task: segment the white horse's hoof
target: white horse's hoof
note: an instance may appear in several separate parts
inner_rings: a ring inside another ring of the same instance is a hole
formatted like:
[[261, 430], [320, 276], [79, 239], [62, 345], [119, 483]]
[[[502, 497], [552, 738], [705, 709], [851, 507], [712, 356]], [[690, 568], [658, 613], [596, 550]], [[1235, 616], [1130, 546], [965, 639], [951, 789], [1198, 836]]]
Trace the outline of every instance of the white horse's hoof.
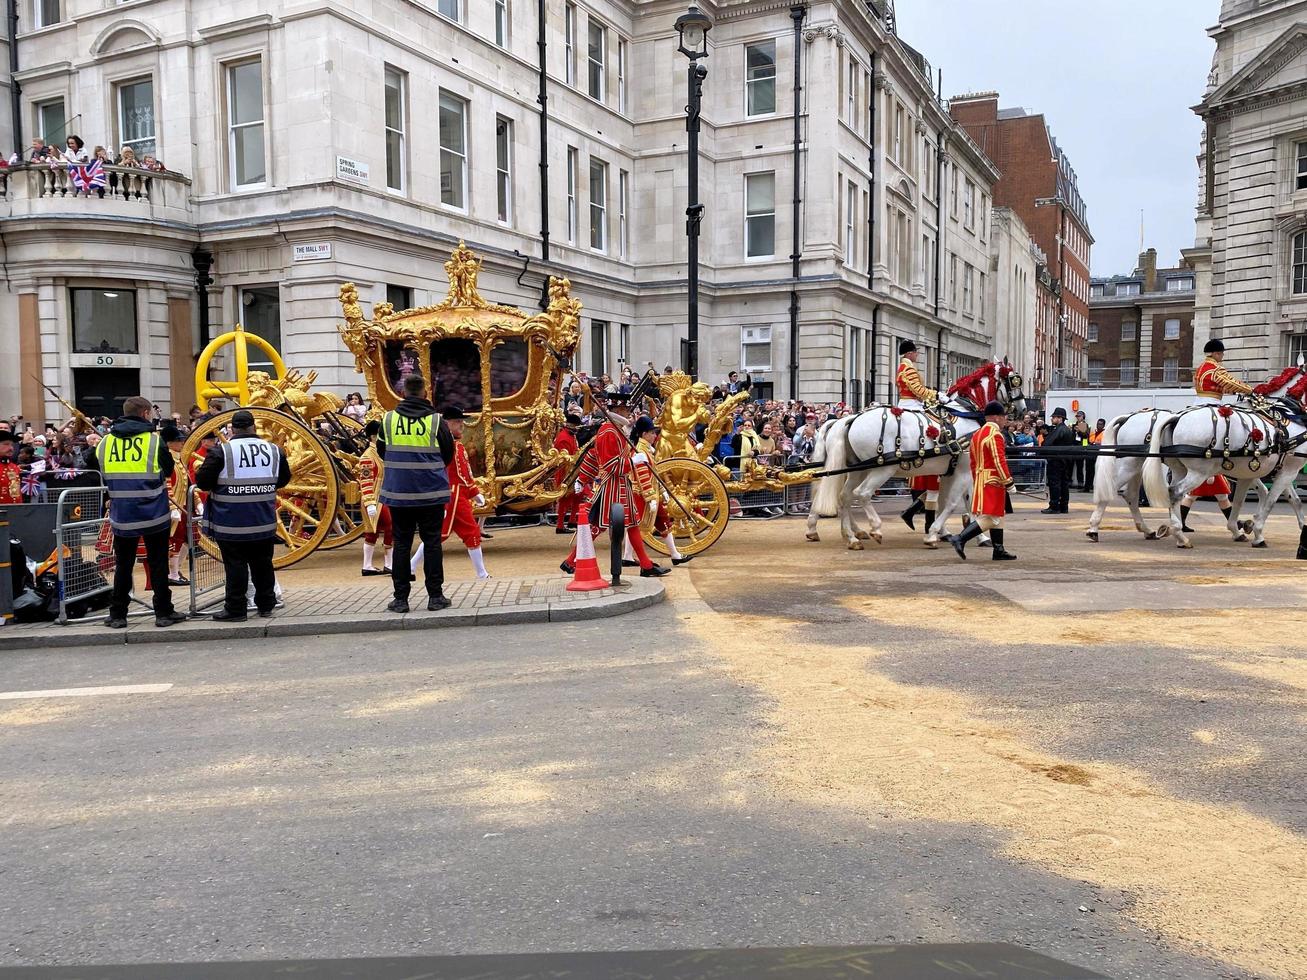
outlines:
[[877, 530], [870, 533], [870, 539], [873, 540], [878, 544], [883, 543], [883, 533]]
[[1181, 549], [1187, 549], [1192, 550], [1193, 546], [1192, 542], [1185, 540], [1177, 539], [1177, 547]]
[[925, 547], [932, 550], [936, 550], [938, 546], [937, 542], [927, 540], [923, 542], [924, 546]]
[[1085, 532], [1085, 534], [1088, 540], [1095, 543], [1099, 543], [1099, 534], [1097, 531], [1089, 530]]
[[1162, 525], [1154, 532], [1150, 539], [1161, 539], [1169, 536], [1171, 532], [1171, 529], [1169, 525]]
[[848, 550], [853, 551], [863, 551], [865, 548], [861, 540], [855, 539], [848, 544]]
[[855, 536], [858, 540], [865, 541], [870, 539], [872, 535], [865, 531], [860, 530], [855, 532]]
[[1264, 540], [1260, 541], [1254, 541], [1251, 545], [1252, 548], [1263, 549], [1268, 547], [1268, 543]]
[[1145, 540], [1152, 541], [1157, 540], [1161, 536], [1158, 532], [1150, 531], [1144, 532]]
[[1233, 536], [1233, 540], [1240, 543], [1245, 542], [1248, 540], [1247, 534], [1242, 531], [1238, 531]]
[[820, 537], [819, 533], [814, 531], [815, 532], [807, 532], [805, 536], [807, 541], [812, 542], [820, 542]]
[[1242, 532], [1249, 533], [1253, 530], [1254, 523], [1252, 519], [1238, 521], [1238, 525], [1237, 525]]

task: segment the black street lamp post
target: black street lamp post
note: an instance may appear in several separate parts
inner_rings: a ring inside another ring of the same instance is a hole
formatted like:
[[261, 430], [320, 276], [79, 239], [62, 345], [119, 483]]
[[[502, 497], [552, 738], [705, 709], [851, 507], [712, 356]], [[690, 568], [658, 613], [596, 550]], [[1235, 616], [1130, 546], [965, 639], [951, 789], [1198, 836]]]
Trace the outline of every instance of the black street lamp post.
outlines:
[[680, 39], [678, 48], [690, 61], [688, 72], [688, 95], [686, 127], [688, 138], [688, 197], [686, 230], [688, 250], [688, 281], [687, 342], [682, 354], [682, 368], [692, 379], [698, 375], [698, 242], [704, 207], [699, 200], [698, 164], [698, 142], [703, 84], [708, 72], [700, 62], [708, 56], [706, 42], [707, 34], [712, 25], [712, 20], [694, 5], [674, 23]]

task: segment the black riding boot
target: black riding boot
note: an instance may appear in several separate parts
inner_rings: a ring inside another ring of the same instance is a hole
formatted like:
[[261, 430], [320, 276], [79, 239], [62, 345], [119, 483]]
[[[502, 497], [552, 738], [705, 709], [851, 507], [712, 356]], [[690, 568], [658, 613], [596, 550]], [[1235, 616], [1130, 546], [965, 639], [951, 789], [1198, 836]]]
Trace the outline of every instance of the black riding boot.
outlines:
[[926, 511], [925, 498], [924, 493], [920, 496], [918, 496], [908, 508], [899, 515], [911, 530], [915, 531], [914, 519], [916, 515]]
[[925, 510], [925, 530], [928, 534], [935, 521], [936, 517], [936, 510], [927, 507]]
[[982, 530], [978, 522], [971, 522], [960, 535], [951, 535], [944, 538], [951, 544], [958, 555], [962, 560], [966, 560], [965, 547], [966, 542], [980, 536]]
[[1187, 525], [1187, 518], [1191, 510], [1190, 507], [1181, 505], [1180, 512], [1182, 524], [1182, 530], [1187, 533], [1194, 533], [1192, 528]]
[[1001, 561], [1016, 560], [1016, 555], [1006, 551], [1004, 547], [1004, 530], [1000, 528], [995, 528], [989, 533], [993, 543], [993, 549], [992, 560]]
[[1299, 560], [1307, 560], [1307, 525], [1300, 530], [1300, 539], [1296, 557]]

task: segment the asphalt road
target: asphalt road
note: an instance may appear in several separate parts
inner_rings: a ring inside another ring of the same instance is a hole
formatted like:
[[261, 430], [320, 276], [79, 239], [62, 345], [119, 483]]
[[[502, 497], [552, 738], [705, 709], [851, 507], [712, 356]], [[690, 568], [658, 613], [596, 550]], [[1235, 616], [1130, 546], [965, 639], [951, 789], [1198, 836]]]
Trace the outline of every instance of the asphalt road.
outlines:
[[[674, 598], [651, 612], [599, 623], [276, 641], [241, 650], [224, 643], [0, 654], [1, 691], [122, 685], [172, 685], [161, 692], [0, 701], [0, 965], [931, 941], [1011, 941], [1121, 979], [1291, 976], [1302, 937], [1283, 959], [1286, 971], [1261, 972], [1236, 948], [1229, 957], [1193, 941], [1180, 915], [1173, 931], [1137, 911], [1138, 894], [1024, 856], [1005, 827], [889, 801], [870, 816], [776, 768], [777, 760], [819, 756], [863, 735], [854, 727], [775, 756], [805, 705], [748, 672], [805, 648], [855, 652], [855, 669], [878, 683], [961, 694], [975, 723], [1010, 725], [1033, 750], [1104, 767], [1128, 766], [1174, 800], [1240, 808], [1293, 834], [1303, 834], [1302, 689], [1178, 652], [1169, 631], [1153, 636], [1134, 619], [1117, 642], [1076, 643], [1065, 631], [1079, 616], [1050, 617], [1047, 632], [1030, 627], [1030, 613], [986, 587], [991, 563], [953, 564], [900, 538], [877, 556], [794, 542], [796, 521], [732, 529], [720, 552], [678, 572]], [[1073, 585], [1092, 603], [1095, 584], [1192, 576], [1197, 566], [1159, 567], [1140, 542], [1078, 564]], [[1025, 565], [1006, 566], [1007, 581], [1043, 581], [1063, 545], [1030, 532]], [[1233, 545], [1198, 558], [1207, 574], [1274, 580], [1286, 563], [1232, 571]], [[994, 607], [993, 628], [938, 616], [941, 594]], [[1245, 765], [1204, 765], [1232, 731], [1254, 749]], [[758, 633], [756, 654], [732, 652], [751, 623], [783, 625], [784, 643]]]

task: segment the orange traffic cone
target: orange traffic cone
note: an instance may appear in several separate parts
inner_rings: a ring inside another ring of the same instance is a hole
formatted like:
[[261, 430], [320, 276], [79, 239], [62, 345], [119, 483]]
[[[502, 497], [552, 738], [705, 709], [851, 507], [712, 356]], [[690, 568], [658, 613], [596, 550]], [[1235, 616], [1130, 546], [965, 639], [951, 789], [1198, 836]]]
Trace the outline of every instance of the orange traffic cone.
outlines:
[[568, 591], [593, 591], [612, 587], [609, 582], [601, 577], [595, 551], [594, 544], [589, 522], [589, 507], [579, 507], [576, 548], [576, 556], [573, 581], [566, 587]]

